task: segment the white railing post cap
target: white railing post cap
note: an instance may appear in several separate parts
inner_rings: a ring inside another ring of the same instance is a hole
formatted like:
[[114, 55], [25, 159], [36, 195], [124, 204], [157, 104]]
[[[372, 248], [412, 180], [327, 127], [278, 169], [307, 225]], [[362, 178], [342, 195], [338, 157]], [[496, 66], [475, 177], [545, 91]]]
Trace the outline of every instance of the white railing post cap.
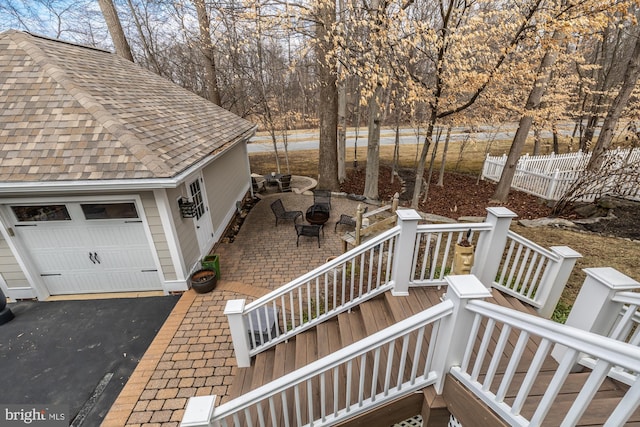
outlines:
[[202, 396], [192, 397], [188, 400], [184, 415], [180, 424], [180, 427], [202, 427], [209, 426], [212, 418], [214, 409], [215, 407], [216, 395], [208, 395]]
[[584, 256], [578, 252], [567, 246], [551, 246], [550, 250], [564, 258], [581, 258]]
[[396, 212], [397, 216], [399, 220], [418, 220], [422, 219], [421, 215], [415, 210], [413, 209], [398, 209]]
[[239, 314], [243, 312], [244, 311], [245, 301], [244, 299], [237, 299], [235, 300], [228, 300], [225, 307], [224, 313], [225, 315], [234, 314]]
[[601, 267], [597, 268], [588, 268], [582, 269], [586, 274], [604, 284], [608, 287], [614, 290], [624, 290], [636, 288], [640, 286], [640, 283], [611, 267]]
[[450, 275], [445, 277], [445, 279], [448, 284], [447, 294], [450, 290], [456, 294], [459, 299], [484, 298], [491, 297], [491, 293], [483, 283], [474, 275]]
[[495, 207], [487, 207], [486, 210], [495, 216], [498, 217], [510, 218], [514, 218], [518, 216], [516, 213], [505, 207], [497, 206]]

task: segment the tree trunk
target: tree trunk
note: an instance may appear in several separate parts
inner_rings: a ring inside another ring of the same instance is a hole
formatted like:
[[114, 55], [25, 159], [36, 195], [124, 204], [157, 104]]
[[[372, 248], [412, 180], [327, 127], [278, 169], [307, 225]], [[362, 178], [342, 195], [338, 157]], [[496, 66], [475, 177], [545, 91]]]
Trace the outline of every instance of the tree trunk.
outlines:
[[221, 105], [220, 95], [217, 80], [216, 67], [214, 55], [214, 50], [210, 32], [210, 21], [204, 0], [193, 0], [196, 10], [199, 24], [200, 42], [200, 47], [203, 54], [205, 65], [206, 91], [206, 98], [217, 105]]
[[452, 127], [450, 124], [447, 129], [447, 133], [446, 135], [445, 142], [442, 155], [438, 181], [436, 185], [440, 187], [444, 187], [444, 176], [446, 164], [446, 158], [449, 145]]
[[400, 113], [399, 109], [396, 109], [395, 124], [395, 129], [394, 146], [392, 164], [392, 170], [390, 182], [393, 184], [395, 179], [395, 176], [398, 172], [399, 153], [400, 137]]
[[440, 139], [441, 139], [442, 127], [439, 127], [438, 132], [437, 130], [434, 146], [431, 157], [425, 186], [424, 191], [424, 196], [422, 202], [423, 204], [427, 202], [429, 189], [430, 187], [434, 166]]
[[536, 156], [540, 154], [540, 150], [541, 140], [540, 130], [538, 126], [534, 126], [534, 140], [533, 155]]
[[316, 25], [316, 58], [318, 74], [319, 96], [318, 102], [319, 134], [318, 188], [328, 190], [339, 191], [337, 160], [338, 101], [336, 64], [328, 56], [331, 46], [329, 31], [335, 21], [336, 5], [326, 1], [321, 1], [318, 5], [318, 15], [319, 21]]
[[380, 132], [380, 105], [381, 101], [382, 87], [378, 85], [369, 101], [368, 137], [367, 152], [366, 177], [365, 181], [364, 196], [372, 200], [378, 200], [378, 194], [379, 158]]
[[[548, 49], [545, 53], [541, 61], [536, 80], [531, 90], [525, 106], [525, 110], [524, 114], [520, 120], [519, 125], [508, 155], [507, 160], [494, 194], [492, 200], [503, 203], [506, 202], [515, 173], [517, 163], [524, 147], [533, 121], [532, 113], [540, 106], [541, 99], [545, 92], [551, 75], [551, 69], [555, 62], [557, 57], [557, 52]], [[554, 33], [553, 40], [559, 40], [564, 37], [558, 33]]]
[[107, 25], [108, 30], [112, 39], [117, 55], [132, 62], [134, 62], [130, 47], [128, 43], [117, 14], [117, 11], [112, 1], [113, 0], [99, 0], [98, 2]]
[[339, 86], [338, 99], [338, 143], [337, 147], [338, 165], [338, 181], [342, 184], [346, 179], [346, 135], [347, 131], [346, 116], [346, 106], [347, 102], [346, 89], [346, 82], [342, 82]]
[[411, 208], [416, 209], [419, 207], [420, 195], [427, 156], [430, 145], [434, 127], [437, 120], [437, 108], [432, 108], [430, 118], [428, 123], [424, 140], [424, 143], [416, 169], [416, 177], [414, 185], [414, 190], [411, 204]]
[[613, 134], [617, 125], [619, 119], [635, 87], [640, 71], [640, 34], [636, 34], [636, 42], [633, 53], [628, 61], [620, 90], [609, 108], [597, 141], [592, 153], [587, 169], [591, 171], [597, 171], [600, 167], [604, 159], [603, 154], [609, 147], [613, 138]]

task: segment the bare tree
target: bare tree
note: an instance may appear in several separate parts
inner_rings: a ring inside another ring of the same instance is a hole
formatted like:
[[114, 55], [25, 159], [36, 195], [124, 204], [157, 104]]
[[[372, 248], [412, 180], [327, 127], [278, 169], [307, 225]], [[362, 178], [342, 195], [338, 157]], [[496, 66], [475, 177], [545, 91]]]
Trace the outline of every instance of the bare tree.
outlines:
[[98, 0], [99, 5], [102, 12], [114, 45], [116, 52], [116, 54], [134, 63], [134, 59], [130, 47], [123, 30], [114, 4], [112, 0]]
[[609, 147], [613, 138], [613, 134], [623, 111], [634, 89], [640, 73], [640, 32], [636, 32], [636, 41], [633, 53], [627, 63], [621, 87], [617, 95], [609, 108], [591, 157], [587, 169], [592, 171], [600, 169], [603, 159], [603, 154]]
[[221, 105], [220, 93], [218, 86], [217, 78], [214, 46], [211, 38], [210, 21], [209, 14], [204, 0], [193, 0], [196, 10], [198, 19], [200, 36], [200, 48], [204, 57], [205, 65], [206, 87], [207, 99], [216, 104]]
[[[538, 109], [550, 79], [552, 69], [557, 57], [557, 50], [554, 48], [546, 51], [541, 61], [536, 78], [526, 103], [524, 113], [520, 120], [519, 125], [509, 151], [505, 166], [503, 170], [492, 199], [501, 202], [505, 202], [508, 196], [515, 173], [516, 166], [525, 144], [534, 119], [533, 113]], [[555, 32], [552, 38], [555, 42], [560, 42], [565, 36], [559, 32]]]

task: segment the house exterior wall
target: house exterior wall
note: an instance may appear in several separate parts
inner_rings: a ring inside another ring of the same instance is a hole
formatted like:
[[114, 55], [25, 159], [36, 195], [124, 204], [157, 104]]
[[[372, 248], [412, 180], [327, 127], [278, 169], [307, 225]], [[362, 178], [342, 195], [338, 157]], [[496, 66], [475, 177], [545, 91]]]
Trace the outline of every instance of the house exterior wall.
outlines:
[[222, 237], [226, 227], [235, 214], [237, 202], [242, 200], [249, 188], [250, 178], [250, 172], [246, 144], [242, 142], [226, 152], [203, 170], [203, 175], [216, 242]]
[[183, 184], [174, 189], [167, 189], [167, 196], [173, 219], [180, 248], [185, 264], [187, 270], [189, 271], [195, 263], [199, 262], [199, 250], [195, 228], [193, 223], [193, 219], [189, 218], [182, 218], [178, 205], [178, 198], [188, 196], [188, 190], [186, 184]]
[[140, 194], [141, 199], [157, 255], [162, 269], [163, 275], [165, 280], [176, 280], [177, 276], [175, 267], [172, 260], [168, 245], [167, 239], [164, 233], [158, 209], [152, 192], [146, 192]]
[[8, 288], [18, 288], [31, 287], [27, 279], [6, 241], [1, 235], [0, 238], [0, 274], [5, 283]]

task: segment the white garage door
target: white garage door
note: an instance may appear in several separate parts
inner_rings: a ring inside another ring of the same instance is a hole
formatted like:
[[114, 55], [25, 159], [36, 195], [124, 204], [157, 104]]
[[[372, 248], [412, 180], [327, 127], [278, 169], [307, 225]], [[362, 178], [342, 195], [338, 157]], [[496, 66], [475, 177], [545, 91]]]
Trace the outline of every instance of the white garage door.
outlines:
[[158, 290], [162, 287], [143, 225], [133, 202], [101, 203], [87, 203], [81, 202], [35, 205], [12, 205], [11, 209], [15, 217], [15, 231], [51, 295], [64, 294]]

